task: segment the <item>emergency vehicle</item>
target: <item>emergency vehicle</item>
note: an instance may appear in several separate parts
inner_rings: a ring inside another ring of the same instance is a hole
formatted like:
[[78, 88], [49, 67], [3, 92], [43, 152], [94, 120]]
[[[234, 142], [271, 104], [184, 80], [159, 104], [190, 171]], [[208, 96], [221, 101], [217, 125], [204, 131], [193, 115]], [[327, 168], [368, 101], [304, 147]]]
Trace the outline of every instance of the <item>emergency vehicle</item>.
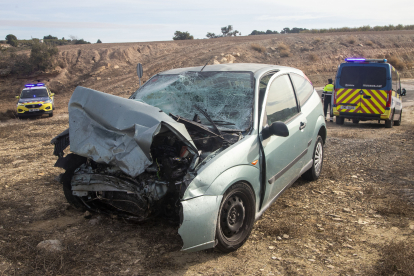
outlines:
[[16, 106], [17, 110], [17, 114], [18, 118], [33, 116], [40, 116], [44, 114], [48, 114], [50, 118], [53, 116], [54, 104], [54, 93], [51, 93], [49, 89], [42, 83], [35, 84], [26, 84], [20, 95], [15, 97], [19, 100]]
[[379, 124], [384, 119], [386, 128], [390, 128], [394, 125], [398, 126], [401, 124], [402, 112], [402, 96], [406, 96], [406, 90], [401, 87], [400, 78], [396, 69], [384, 59], [347, 58], [345, 63], [341, 63], [338, 68], [335, 83], [335, 87], [333, 103], [333, 115], [336, 116], [336, 124], [344, 124], [344, 119], [352, 119], [353, 123], [359, 123], [359, 121], [374, 120], [378, 120]]

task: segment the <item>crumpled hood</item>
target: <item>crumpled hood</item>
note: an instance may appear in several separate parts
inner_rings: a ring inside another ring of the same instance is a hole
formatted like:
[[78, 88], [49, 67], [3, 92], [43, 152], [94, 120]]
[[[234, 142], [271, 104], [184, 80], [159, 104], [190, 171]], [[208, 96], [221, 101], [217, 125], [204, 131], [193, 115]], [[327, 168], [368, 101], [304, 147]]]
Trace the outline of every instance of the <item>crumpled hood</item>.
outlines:
[[37, 97], [35, 98], [29, 98], [19, 99], [19, 103], [35, 102], [43, 102], [49, 100], [49, 98], [47, 97]]
[[197, 150], [184, 124], [178, 123], [158, 108], [142, 103], [82, 87], [77, 87], [72, 96], [69, 103], [69, 128], [70, 150], [78, 155], [90, 158], [96, 162], [108, 164], [118, 167], [126, 174], [135, 177], [143, 172], [152, 162], [150, 154], [150, 147], [154, 136], [159, 133], [170, 130], [174, 133], [197, 155]]

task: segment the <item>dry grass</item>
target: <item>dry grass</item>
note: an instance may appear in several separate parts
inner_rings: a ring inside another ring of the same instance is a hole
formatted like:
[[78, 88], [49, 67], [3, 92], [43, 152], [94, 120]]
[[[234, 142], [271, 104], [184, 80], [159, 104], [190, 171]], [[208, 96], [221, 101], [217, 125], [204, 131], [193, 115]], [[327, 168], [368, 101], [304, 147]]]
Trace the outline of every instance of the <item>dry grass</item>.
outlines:
[[403, 241], [398, 242], [393, 242], [383, 247], [381, 254], [381, 258], [373, 268], [372, 271], [367, 273], [369, 275], [413, 275], [414, 267], [414, 248], [413, 244], [410, 244]]
[[312, 54], [308, 54], [310, 55], [308, 56], [310, 61], [314, 62], [319, 60], [319, 56], [317, 54], [313, 53], [310, 53]]
[[291, 56], [290, 47], [284, 43], [282, 42], [277, 45], [277, 49], [279, 50], [279, 53], [281, 57], [289, 57]]
[[5, 112], [0, 112], [0, 121], [5, 121], [11, 119], [16, 119], [17, 117], [17, 112], [14, 110], [9, 109]]
[[373, 46], [375, 44], [370, 40], [369, 40], [365, 42], [365, 45], [369, 46]]
[[357, 40], [354, 36], [350, 36], [345, 40], [350, 44], [355, 44]]
[[398, 57], [394, 56], [391, 56], [387, 57], [388, 64], [389, 63], [394, 66], [397, 70], [403, 70], [404, 68], [404, 62], [399, 59]]
[[264, 46], [257, 44], [251, 44], [251, 48], [256, 51], [261, 53], [265, 53], [266, 52], [266, 48]]
[[313, 41], [313, 44], [318, 44], [323, 40], [319, 37], [316, 37]]

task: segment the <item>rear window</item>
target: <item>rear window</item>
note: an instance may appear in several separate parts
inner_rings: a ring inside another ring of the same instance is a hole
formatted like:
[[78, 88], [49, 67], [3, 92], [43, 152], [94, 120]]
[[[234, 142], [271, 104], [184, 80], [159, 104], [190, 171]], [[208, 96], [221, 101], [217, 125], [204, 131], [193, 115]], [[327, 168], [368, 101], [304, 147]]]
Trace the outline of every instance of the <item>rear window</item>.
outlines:
[[381, 88], [386, 86], [386, 67], [364, 66], [346, 66], [342, 68], [340, 79], [340, 86], [347, 88], [355, 88], [376, 89]]

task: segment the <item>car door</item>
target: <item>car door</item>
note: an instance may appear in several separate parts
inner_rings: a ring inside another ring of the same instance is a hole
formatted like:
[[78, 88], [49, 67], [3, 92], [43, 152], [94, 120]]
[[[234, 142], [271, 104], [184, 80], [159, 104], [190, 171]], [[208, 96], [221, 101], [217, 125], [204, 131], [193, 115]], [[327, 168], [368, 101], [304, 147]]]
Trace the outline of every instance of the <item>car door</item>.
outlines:
[[303, 130], [306, 126], [306, 118], [301, 114], [292, 84], [288, 74], [273, 76], [268, 85], [262, 112], [262, 127], [266, 127], [277, 121], [281, 121], [285, 123], [289, 130], [289, 137], [271, 136], [264, 140], [261, 132], [260, 137], [263, 149], [266, 168], [266, 189], [264, 200], [265, 204], [271, 200], [296, 178], [300, 171], [302, 166], [300, 161], [306, 153], [307, 143]]

